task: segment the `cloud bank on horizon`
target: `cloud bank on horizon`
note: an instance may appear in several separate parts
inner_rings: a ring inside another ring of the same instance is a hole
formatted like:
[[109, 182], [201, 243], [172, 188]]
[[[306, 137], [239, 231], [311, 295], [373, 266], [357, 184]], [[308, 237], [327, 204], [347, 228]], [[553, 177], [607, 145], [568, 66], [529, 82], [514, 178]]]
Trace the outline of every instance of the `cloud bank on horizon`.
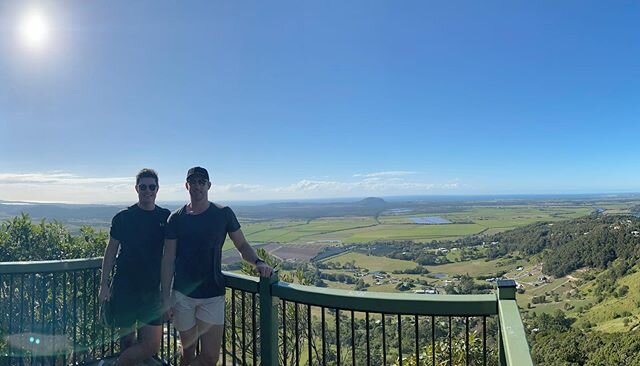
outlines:
[[[285, 199], [313, 199], [370, 196], [427, 195], [432, 194], [457, 194], [465, 186], [457, 178], [446, 182], [430, 182], [418, 179], [408, 180], [404, 176], [417, 174], [416, 172], [398, 171], [382, 171], [378, 172], [352, 174], [354, 178], [342, 179], [301, 179], [295, 182], [278, 185], [269, 185], [249, 183], [237, 183], [213, 184], [211, 198], [215, 200], [262, 200]], [[136, 199], [134, 189], [135, 177], [88, 177], [62, 171], [15, 173], [0, 173], [0, 200], [19, 201], [86, 203], [102, 203], [132, 201]], [[161, 178], [160, 190], [157, 198], [164, 201], [183, 200], [188, 198], [183, 182], [166, 181]]]

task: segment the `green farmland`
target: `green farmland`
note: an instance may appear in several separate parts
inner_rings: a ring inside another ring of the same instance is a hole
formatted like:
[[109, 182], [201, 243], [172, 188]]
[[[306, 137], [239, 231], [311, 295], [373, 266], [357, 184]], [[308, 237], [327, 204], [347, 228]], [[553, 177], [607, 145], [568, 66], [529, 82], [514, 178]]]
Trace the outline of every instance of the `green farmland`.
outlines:
[[[589, 214], [593, 208], [582, 206], [567, 206], [523, 205], [521, 206], [477, 206], [441, 213], [424, 213], [416, 212], [412, 214], [395, 215], [326, 217], [306, 220], [298, 219], [251, 220], [240, 218], [244, 234], [250, 242], [257, 243], [274, 242], [286, 244], [297, 244], [313, 242], [360, 243], [382, 240], [411, 240], [417, 242], [430, 242], [434, 240], [451, 240], [475, 234], [492, 234], [540, 221], [555, 221], [571, 219]], [[435, 216], [450, 220], [452, 224], [416, 224], [412, 219], [426, 216]], [[225, 249], [232, 248], [231, 243], [227, 242]]]

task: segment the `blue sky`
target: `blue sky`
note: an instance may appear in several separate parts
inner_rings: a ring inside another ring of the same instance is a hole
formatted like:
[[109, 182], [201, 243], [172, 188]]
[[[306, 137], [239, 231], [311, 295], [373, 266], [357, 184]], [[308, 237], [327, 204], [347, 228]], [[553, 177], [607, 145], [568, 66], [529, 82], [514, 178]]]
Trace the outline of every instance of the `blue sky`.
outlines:
[[[592, 1], [460, 1], [367, 1], [284, 1], [208, 1], [184, 3], [149, 1], [76, 1], [72, 2], [2, 1], [0, 9], [0, 199], [81, 202], [127, 201], [135, 199], [132, 176], [143, 166], [159, 170], [161, 182], [160, 200], [179, 200], [188, 198], [182, 186], [186, 170], [195, 164], [209, 168], [214, 184], [213, 200], [243, 200], [405, 195], [640, 192], [640, 175], [637, 161], [640, 154], [640, 3], [635, 1], [598, 2]], [[36, 12], [45, 34], [37, 45], [31, 44], [24, 23]]]

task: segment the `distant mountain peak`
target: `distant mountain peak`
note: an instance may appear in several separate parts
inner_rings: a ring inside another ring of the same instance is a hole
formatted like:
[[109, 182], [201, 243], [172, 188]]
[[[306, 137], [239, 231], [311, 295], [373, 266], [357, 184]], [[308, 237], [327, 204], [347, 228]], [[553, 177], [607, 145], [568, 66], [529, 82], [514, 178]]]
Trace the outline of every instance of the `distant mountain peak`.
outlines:
[[382, 206], [386, 205], [386, 201], [384, 199], [377, 197], [368, 197], [366, 198], [361, 200], [357, 202], [358, 204], [366, 206]]

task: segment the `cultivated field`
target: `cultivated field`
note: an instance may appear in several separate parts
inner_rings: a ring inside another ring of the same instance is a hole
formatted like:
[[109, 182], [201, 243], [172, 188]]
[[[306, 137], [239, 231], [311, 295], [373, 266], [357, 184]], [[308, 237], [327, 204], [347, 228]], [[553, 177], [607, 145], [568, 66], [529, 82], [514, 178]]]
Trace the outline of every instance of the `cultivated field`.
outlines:
[[[245, 235], [251, 243], [307, 244], [317, 242], [332, 243], [362, 243], [380, 240], [411, 240], [417, 242], [430, 242], [434, 240], [452, 240], [474, 234], [492, 234], [539, 221], [553, 221], [571, 219], [589, 214], [594, 208], [581, 206], [497, 206], [462, 208], [456, 212], [422, 214], [418, 212], [398, 215], [329, 217], [305, 220], [296, 219], [288, 220], [283, 219], [260, 221], [240, 219]], [[425, 224], [415, 223], [413, 219], [428, 216], [437, 216], [453, 222], [452, 224]], [[228, 240], [224, 249], [231, 249], [231, 244]]]
[[376, 256], [370, 256], [365, 254], [350, 252], [344, 254], [326, 259], [324, 262], [330, 262], [339, 263], [343, 265], [348, 262], [355, 261], [355, 265], [360, 268], [365, 268], [371, 271], [381, 271], [390, 272], [394, 270], [401, 270], [415, 268], [417, 263], [410, 261], [396, 259]]

